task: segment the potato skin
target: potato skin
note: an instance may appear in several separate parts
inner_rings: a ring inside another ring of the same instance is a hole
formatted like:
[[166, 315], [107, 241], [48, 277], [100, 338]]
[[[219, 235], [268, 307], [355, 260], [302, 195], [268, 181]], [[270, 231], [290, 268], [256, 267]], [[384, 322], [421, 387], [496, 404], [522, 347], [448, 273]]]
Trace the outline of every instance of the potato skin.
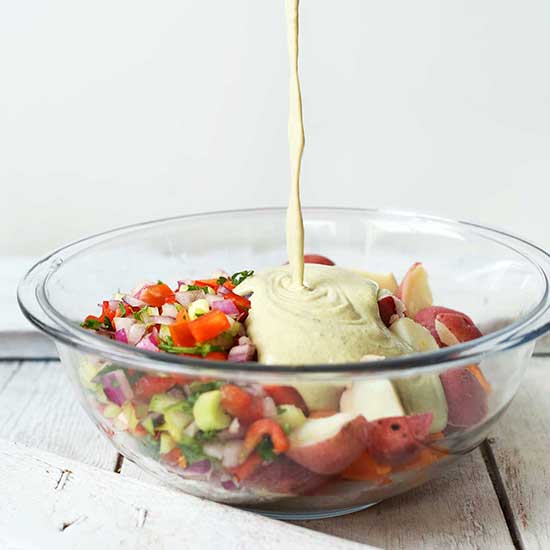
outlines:
[[311, 471], [319, 474], [330, 475], [339, 473], [360, 456], [365, 448], [365, 436], [368, 422], [361, 414], [349, 422], [335, 435], [328, 439], [309, 445], [291, 447], [287, 454], [289, 458]]

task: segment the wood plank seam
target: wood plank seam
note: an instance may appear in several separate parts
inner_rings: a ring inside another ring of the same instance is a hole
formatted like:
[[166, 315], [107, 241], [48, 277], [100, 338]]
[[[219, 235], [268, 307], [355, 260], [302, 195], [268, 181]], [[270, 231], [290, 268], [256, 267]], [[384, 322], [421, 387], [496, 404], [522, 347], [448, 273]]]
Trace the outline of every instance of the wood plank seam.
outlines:
[[21, 361], [17, 361], [14, 370], [9, 374], [7, 378], [3, 384], [0, 388], [0, 396], [1, 396], [3, 392], [7, 389], [12, 381], [19, 372], [23, 366], [23, 362]]
[[494, 490], [496, 494], [508, 529], [513, 543], [516, 550], [525, 550], [525, 545], [522, 538], [521, 533], [513, 512], [509, 496], [504, 483], [489, 440], [484, 441], [480, 447], [481, 453]]

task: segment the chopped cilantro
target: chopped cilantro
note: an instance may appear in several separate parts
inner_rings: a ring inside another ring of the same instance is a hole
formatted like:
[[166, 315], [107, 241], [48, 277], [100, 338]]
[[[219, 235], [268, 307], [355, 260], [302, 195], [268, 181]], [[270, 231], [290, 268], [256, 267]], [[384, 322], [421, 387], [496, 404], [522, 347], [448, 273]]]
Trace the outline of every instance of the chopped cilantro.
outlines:
[[226, 383], [222, 381], [202, 382], [195, 381], [189, 385], [189, 389], [192, 394], [201, 394], [210, 391], [214, 390], [219, 389]]
[[199, 431], [195, 436], [196, 439], [200, 441], [209, 441], [213, 439], [217, 436], [218, 432], [219, 431], [213, 430], [209, 431]]
[[283, 414], [284, 414], [284, 413], [286, 409], [283, 407], [279, 406], [276, 408], [277, 412], [278, 415]]
[[189, 464], [202, 460], [206, 459], [206, 456], [203, 451], [201, 444], [193, 438], [185, 435], [183, 442], [179, 446], [186, 459]]
[[87, 319], [80, 325], [84, 328], [95, 330], [100, 329], [103, 325], [104, 324], [100, 321], [95, 319]]
[[234, 286], [237, 286], [249, 277], [254, 275], [254, 271], [253, 270], [249, 271], [247, 270], [243, 270], [245, 271], [238, 272], [232, 275], [231, 277], [231, 281]]
[[218, 277], [216, 282], [217, 282], [218, 285], [224, 285], [228, 280], [229, 279], [223, 276], [219, 276], [221, 277]]
[[264, 437], [261, 442], [257, 445], [256, 450], [261, 457], [265, 461], [272, 461], [276, 459], [276, 455], [273, 450], [273, 446], [271, 440], [268, 435]]
[[187, 291], [192, 291], [201, 290], [206, 293], [208, 293], [208, 288], [207, 286], [189, 285], [188, 284]]
[[123, 302], [120, 302], [119, 306], [120, 312], [122, 317], [125, 317], [127, 313], [127, 312], [126, 308]]
[[133, 313], [133, 317], [137, 320], [142, 322], [142, 316], [147, 313], [148, 306], [147, 305], [143, 307], [138, 311]]

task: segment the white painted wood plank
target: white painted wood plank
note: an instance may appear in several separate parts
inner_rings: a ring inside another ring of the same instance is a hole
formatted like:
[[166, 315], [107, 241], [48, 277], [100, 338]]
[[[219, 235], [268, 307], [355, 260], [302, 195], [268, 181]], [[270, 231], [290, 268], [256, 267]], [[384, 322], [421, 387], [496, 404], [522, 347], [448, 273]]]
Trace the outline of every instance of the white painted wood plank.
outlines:
[[117, 454], [114, 448], [87, 417], [77, 400], [75, 393], [59, 362], [28, 362], [15, 366], [2, 385], [2, 378], [9, 369], [0, 362], [0, 437], [21, 443], [100, 467], [113, 470], [116, 462]]
[[408, 493], [391, 499], [363, 512], [327, 521], [300, 522], [303, 526], [336, 536], [356, 541], [368, 540], [372, 544], [393, 550], [406, 549], [489, 549], [502, 550], [514, 548], [495, 493], [480, 453], [476, 450], [450, 469], [444, 476]]
[[77, 547], [81, 550], [130, 548], [134, 550], [178, 548], [240, 550], [247, 548], [256, 548], [277, 550], [284, 548], [347, 550], [366, 550], [366, 546], [339, 539], [189, 496], [168, 489], [152, 486], [35, 449], [0, 440], [0, 494], [4, 495], [0, 502], [0, 548], [33, 548], [62, 550]]
[[550, 548], [550, 357], [533, 359], [527, 370], [526, 377], [513, 403], [494, 431], [494, 435], [489, 441], [497, 463], [524, 546], [528, 549], [538, 549], [545, 550]]

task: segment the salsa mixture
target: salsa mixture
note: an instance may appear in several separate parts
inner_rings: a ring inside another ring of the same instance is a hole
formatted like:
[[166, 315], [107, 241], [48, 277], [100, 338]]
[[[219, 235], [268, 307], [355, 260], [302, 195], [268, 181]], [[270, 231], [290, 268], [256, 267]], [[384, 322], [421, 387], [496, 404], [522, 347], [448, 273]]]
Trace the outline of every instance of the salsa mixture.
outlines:
[[[424, 374], [402, 379], [358, 379], [349, 384], [298, 382], [285, 385], [259, 385], [222, 379], [139, 371], [101, 362], [82, 364], [80, 375], [100, 415], [107, 420], [114, 431], [128, 432], [140, 441], [154, 457], [185, 478], [205, 480], [227, 491], [245, 490], [280, 495], [310, 495], [334, 480], [361, 480], [377, 486], [387, 484], [400, 472], [422, 469], [446, 457], [447, 451], [441, 441], [447, 434], [471, 428], [486, 418], [490, 387], [476, 364], [438, 374]], [[233, 274], [219, 273], [212, 278], [180, 281], [173, 287], [161, 281], [142, 284], [128, 294], [119, 293], [102, 303], [100, 314], [86, 316], [81, 326], [105, 337], [147, 351], [238, 363], [254, 361], [279, 362], [271, 337], [261, 338], [264, 325], [255, 323], [255, 289], [266, 279], [250, 270]], [[350, 347], [362, 354], [357, 360], [370, 361], [438, 349], [480, 337], [481, 333], [467, 314], [433, 304], [426, 271], [420, 262], [413, 265], [398, 286], [395, 276], [339, 269], [327, 257], [305, 256], [305, 278], [326, 274], [349, 272], [375, 297], [375, 310], [362, 303], [362, 297], [356, 295], [354, 315], [345, 317], [344, 327], [362, 332], [365, 344]], [[296, 344], [292, 330], [285, 342], [282, 334], [275, 335], [281, 349], [289, 350]], [[288, 275], [288, 267], [276, 268], [282, 278]], [[363, 323], [362, 308], [369, 317], [369, 324]], [[315, 320], [318, 311], [313, 305], [310, 317]], [[348, 351], [336, 353], [335, 358], [346, 357]], [[300, 356], [290, 351], [290, 359]]]

